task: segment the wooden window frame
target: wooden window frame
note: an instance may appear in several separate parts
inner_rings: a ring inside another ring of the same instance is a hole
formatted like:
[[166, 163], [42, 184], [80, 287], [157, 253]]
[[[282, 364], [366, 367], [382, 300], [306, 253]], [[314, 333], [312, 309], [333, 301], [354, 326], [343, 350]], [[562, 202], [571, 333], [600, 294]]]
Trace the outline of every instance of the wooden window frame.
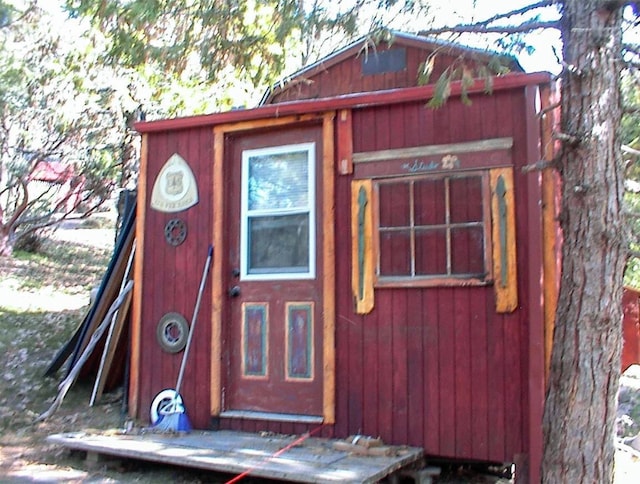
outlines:
[[[493, 284], [492, 242], [492, 221], [490, 175], [489, 169], [454, 172], [373, 179], [373, 236], [375, 259], [375, 266], [374, 287], [423, 287], [446, 286], [473, 286]], [[446, 220], [444, 226], [447, 230], [447, 242], [446, 253], [448, 274], [426, 275], [415, 276], [415, 245], [414, 190], [410, 189], [410, 223], [409, 227], [411, 231], [411, 257], [412, 275], [404, 276], [380, 276], [380, 228], [379, 185], [385, 184], [409, 182], [412, 188], [416, 181], [427, 179], [438, 180], [468, 177], [470, 176], [480, 176], [482, 185], [482, 222], [478, 223], [483, 227], [484, 240], [483, 255], [485, 274], [482, 278], [469, 275], [451, 275], [451, 229], [458, 225], [450, 223], [450, 213], [449, 182], [445, 181], [446, 197]]]

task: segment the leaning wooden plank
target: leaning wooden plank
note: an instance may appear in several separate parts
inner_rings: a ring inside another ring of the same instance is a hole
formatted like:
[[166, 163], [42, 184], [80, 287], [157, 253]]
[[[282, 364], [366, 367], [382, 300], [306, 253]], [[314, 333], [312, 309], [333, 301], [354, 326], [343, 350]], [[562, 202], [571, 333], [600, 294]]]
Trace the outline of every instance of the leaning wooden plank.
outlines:
[[[122, 326], [126, 318], [131, 300], [131, 293], [129, 293], [123, 302], [121, 310], [116, 311], [111, 320], [100, 363], [90, 401], [90, 406], [93, 406], [97, 399], [100, 398], [103, 392], [107, 376], [112, 363], [115, 350], [122, 330]], [[130, 251], [125, 272], [119, 289], [121, 294], [131, 274], [135, 250], [135, 240], [134, 238]]]
[[106, 387], [113, 384], [112, 372], [116, 371], [120, 371], [123, 367], [114, 367], [114, 357], [119, 346], [121, 346], [121, 337], [126, 322], [128, 319], [133, 293], [129, 293], [123, 302], [117, 314], [113, 318], [113, 324], [109, 327], [114, 329], [109, 335], [105, 343], [103, 358], [100, 365], [94, 386], [90, 403], [91, 407], [100, 399], [104, 392]]
[[68, 375], [60, 384], [58, 388], [59, 392], [56, 398], [48, 410], [41, 414], [35, 421], [36, 423], [43, 421], [52, 415], [61, 404], [66, 394], [78, 375], [83, 365], [89, 357], [108, 326], [114, 313], [116, 312], [126, 298], [128, 294], [131, 290], [133, 285], [133, 281], [129, 281], [117, 298], [112, 304], [104, 319], [93, 334], [82, 354], [78, 359]]
[[[73, 354], [75, 354], [69, 366], [69, 370], [75, 362], [75, 357], [81, 344], [81, 340], [85, 338], [90, 321], [94, 319], [99, 301], [95, 301], [90, 307], [89, 311], [85, 316], [82, 322], [76, 329], [71, 339], [58, 352], [51, 363], [45, 371], [44, 376], [51, 377], [62, 367], [67, 359]], [[101, 283], [97, 297], [101, 298], [107, 280], [110, 278], [115, 266], [118, 252], [120, 245], [125, 242], [125, 234], [132, 230], [135, 210], [131, 210], [127, 216], [123, 226], [121, 234], [106, 272]]]
[[87, 344], [89, 336], [94, 332], [96, 327], [103, 318], [111, 303], [117, 295], [126, 265], [127, 257], [135, 235], [134, 225], [135, 213], [131, 212], [128, 216], [124, 224], [115, 247], [113, 256], [109, 264], [101, 283], [94, 303], [91, 307], [85, 324], [83, 324], [82, 331], [72, 354], [66, 376], [75, 365], [78, 358], [82, 353]]

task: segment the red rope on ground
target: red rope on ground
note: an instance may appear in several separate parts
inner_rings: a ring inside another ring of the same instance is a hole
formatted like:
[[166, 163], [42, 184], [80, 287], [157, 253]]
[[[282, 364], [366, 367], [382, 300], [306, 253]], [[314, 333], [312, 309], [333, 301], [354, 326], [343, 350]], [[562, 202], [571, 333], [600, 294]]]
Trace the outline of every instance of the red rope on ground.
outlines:
[[226, 482], [225, 484], [234, 484], [238, 482], [247, 476], [252, 472], [261, 467], [268, 462], [278, 457], [288, 450], [300, 444], [309, 437], [317, 432], [324, 427], [324, 423], [313, 430], [302, 435], [297, 439], [276, 452], [270, 456], [266, 457], [262, 462], [248, 469], [232, 479]]

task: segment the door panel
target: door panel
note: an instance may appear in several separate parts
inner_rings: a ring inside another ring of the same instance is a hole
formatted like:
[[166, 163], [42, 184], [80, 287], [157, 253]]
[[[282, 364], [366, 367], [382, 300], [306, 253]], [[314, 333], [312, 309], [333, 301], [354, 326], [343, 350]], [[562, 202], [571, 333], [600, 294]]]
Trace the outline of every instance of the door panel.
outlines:
[[321, 416], [323, 407], [322, 342], [323, 335], [320, 311], [322, 307], [321, 250], [316, 250], [321, 236], [322, 216], [320, 208], [322, 147], [320, 126], [305, 126], [259, 134], [235, 135], [227, 146], [229, 174], [235, 190], [227, 189], [229, 266], [228, 275], [228, 324], [223, 352], [228, 366], [223, 396], [223, 411], [261, 412]]

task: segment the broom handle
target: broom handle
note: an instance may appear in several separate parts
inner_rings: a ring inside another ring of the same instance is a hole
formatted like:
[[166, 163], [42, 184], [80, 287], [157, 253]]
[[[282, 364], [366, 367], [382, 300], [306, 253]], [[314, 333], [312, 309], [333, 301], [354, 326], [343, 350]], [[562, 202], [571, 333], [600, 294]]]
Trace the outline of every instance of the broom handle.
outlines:
[[180, 369], [175, 390], [179, 394], [186, 366], [186, 362], [188, 357], [197, 317], [206, 281], [206, 277], [208, 273], [212, 257], [213, 250], [213, 246], [209, 244], [208, 254], [202, 276], [195, 305], [191, 323]]

